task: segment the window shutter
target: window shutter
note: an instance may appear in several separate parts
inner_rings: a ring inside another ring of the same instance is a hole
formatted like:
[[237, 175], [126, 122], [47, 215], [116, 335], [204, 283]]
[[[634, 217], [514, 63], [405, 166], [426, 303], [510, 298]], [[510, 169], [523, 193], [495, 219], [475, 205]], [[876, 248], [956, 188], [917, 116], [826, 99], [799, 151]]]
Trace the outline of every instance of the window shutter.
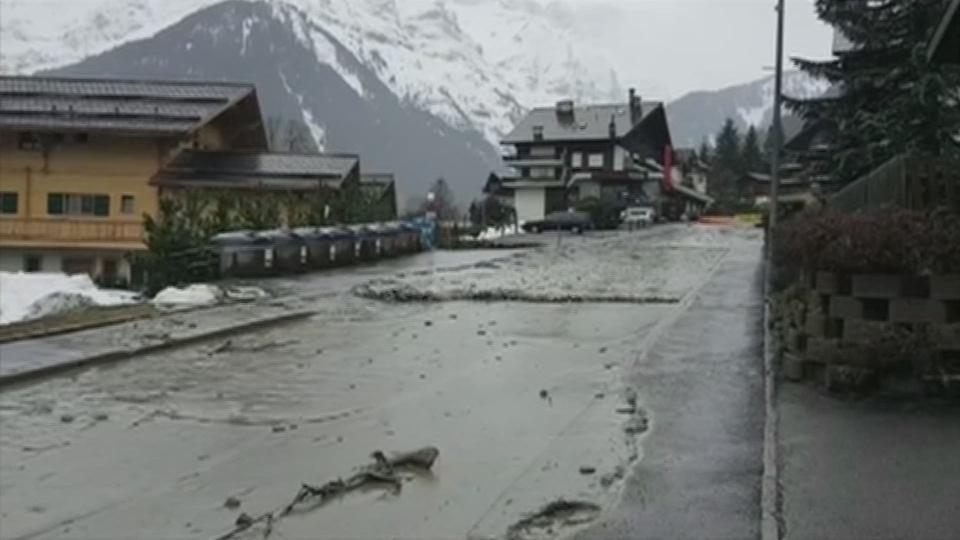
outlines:
[[109, 216], [109, 212], [110, 198], [108, 195], [98, 195], [94, 197], [94, 215], [99, 216]]
[[48, 204], [47, 213], [50, 215], [61, 215], [64, 213], [63, 200], [63, 194], [52, 194], [48, 194]]

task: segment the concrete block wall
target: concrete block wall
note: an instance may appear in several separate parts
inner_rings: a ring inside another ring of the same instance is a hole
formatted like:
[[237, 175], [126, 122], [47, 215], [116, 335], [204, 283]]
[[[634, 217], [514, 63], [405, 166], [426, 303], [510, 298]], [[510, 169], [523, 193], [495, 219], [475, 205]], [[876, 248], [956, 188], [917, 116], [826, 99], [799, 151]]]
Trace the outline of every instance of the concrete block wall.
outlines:
[[840, 358], [851, 358], [857, 355], [840, 355], [841, 349], [861, 347], [901, 326], [926, 333], [933, 348], [941, 353], [960, 354], [960, 275], [920, 277], [906, 277], [891, 275], [862, 275], [845, 277], [830, 273], [816, 273], [807, 298], [806, 312], [799, 318], [793, 317], [790, 323], [800, 331], [800, 337], [789, 329], [781, 333], [787, 353], [809, 364], [829, 364]]

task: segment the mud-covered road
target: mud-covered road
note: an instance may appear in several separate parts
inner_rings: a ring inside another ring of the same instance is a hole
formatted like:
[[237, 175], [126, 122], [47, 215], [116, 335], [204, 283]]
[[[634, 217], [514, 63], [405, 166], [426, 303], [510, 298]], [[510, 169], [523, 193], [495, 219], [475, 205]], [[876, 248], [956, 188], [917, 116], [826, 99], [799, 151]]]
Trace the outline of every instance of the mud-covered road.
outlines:
[[[0, 402], [0, 538], [217, 538], [231, 530], [241, 512], [255, 517], [288, 504], [304, 482], [316, 485], [355, 473], [377, 449], [388, 453], [435, 446], [440, 456], [430, 472], [402, 472], [402, 489], [375, 486], [296, 511], [270, 524], [270, 538], [551, 538], [571, 533], [586, 538], [704, 537], [743, 538], [757, 536], [763, 412], [760, 346], [760, 235], [756, 230], [668, 226], [649, 231], [553, 239], [544, 248], [519, 252], [440, 253], [352, 273], [324, 274], [268, 283], [268, 288], [296, 296], [319, 313], [307, 321], [74, 373], [3, 392]], [[257, 524], [236, 538], [264, 538], [264, 528]]]

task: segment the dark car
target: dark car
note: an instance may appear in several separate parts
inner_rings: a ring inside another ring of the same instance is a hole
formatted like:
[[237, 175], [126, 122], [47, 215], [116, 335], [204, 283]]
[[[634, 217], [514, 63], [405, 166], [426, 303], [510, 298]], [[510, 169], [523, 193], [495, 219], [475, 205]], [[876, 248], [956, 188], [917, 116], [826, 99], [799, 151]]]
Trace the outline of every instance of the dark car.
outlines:
[[547, 215], [543, 220], [535, 220], [524, 223], [523, 227], [524, 231], [536, 234], [545, 231], [569, 231], [579, 235], [584, 231], [593, 229], [594, 225], [589, 214], [582, 212], [555, 212]]

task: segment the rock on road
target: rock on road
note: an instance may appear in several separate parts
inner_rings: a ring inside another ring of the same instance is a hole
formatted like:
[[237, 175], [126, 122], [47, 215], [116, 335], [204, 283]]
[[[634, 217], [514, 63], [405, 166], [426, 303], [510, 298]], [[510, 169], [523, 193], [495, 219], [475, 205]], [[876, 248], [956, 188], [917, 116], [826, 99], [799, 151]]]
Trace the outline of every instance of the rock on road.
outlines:
[[[256, 333], [141, 357], [113, 366], [87, 369], [4, 392], [0, 399], [0, 538], [215, 538], [231, 529], [240, 512], [255, 516], [288, 503], [303, 482], [317, 484], [351, 475], [375, 450], [400, 451], [435, 445], [441, 453], [431, 472], [407, 476], [399, 492], [377, 489], [353, 493], [322, 507], [293, 514], [273, 524], [272, 538], [541, 538], [573, 533], [585, 538], [743, 537], [757, 537], [763, 412], [760, 346], [760, 234], [755, 230], [668, 226], [637, 234], [596, 234], [518, 253], [463, 254], [464, 264], [443, 269], [426, 266], [369, 270], [355, 291], [332, 292], [325, 284], [352, 281], [323, 273], [274, 284], [292, 293], [302, 291], [318, 314], [309, 320]], [[429, 294], [432, 301], [383, 301], [393, 289]], [[561, 499], [582, 504], [551, 506], [557, 513], [524, 518]], [[243, 538], [262, 538], [262, 530], [250, 531]]]

